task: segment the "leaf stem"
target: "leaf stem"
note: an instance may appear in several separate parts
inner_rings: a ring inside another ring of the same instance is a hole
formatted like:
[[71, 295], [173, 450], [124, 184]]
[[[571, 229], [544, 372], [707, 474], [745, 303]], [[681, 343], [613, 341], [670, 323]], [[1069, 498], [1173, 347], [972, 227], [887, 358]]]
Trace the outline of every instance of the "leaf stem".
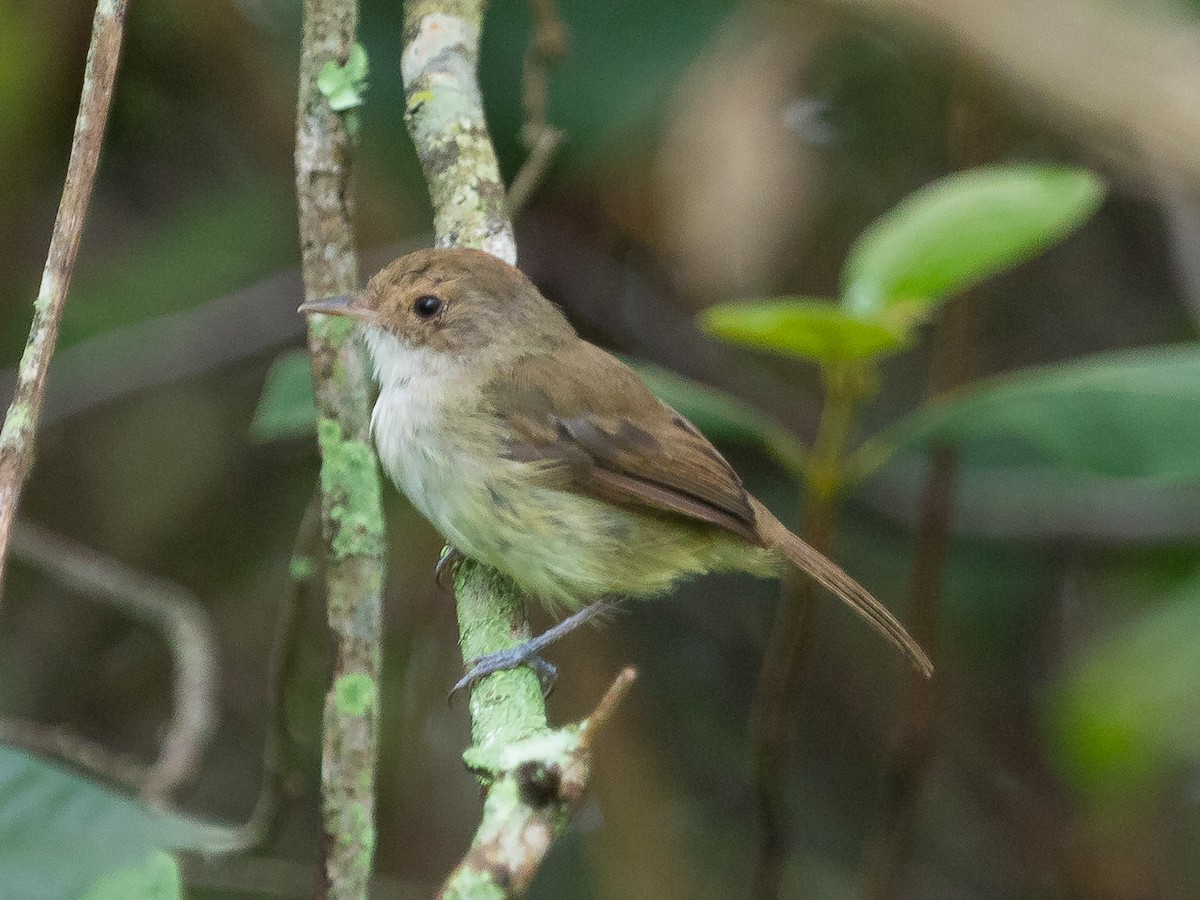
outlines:
[[[812, 619], [819, 593], [814, 581], [787, 576], [784, 580], [773, 629], [765, 652], [751, 718], [751, 736], [761, 836], [754, 894], [760, 900], [772, 900], [781, 896], [789, 839], [788, 769], [794, 755], [796, 734], [795, 713], [799, 680], [813, 640]], [[818, 431], [811, 454], [807, 456], [804, 537], [819, 552], [827, 553], [832, 541], [845, 474], [848, 444], [861, 400], [871, 392], [875, 373], [869, 362], [832, 362], [823, 367], [825, 395]]]

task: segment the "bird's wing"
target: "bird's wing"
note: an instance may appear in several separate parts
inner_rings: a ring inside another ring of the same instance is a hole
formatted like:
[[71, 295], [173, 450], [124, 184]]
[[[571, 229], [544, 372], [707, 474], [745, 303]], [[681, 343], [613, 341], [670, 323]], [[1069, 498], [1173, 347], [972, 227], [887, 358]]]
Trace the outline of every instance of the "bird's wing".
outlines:
[[627, 508], [695, 520], [724, 528], [755, 544], [761, 544], [753, 505], [738, 476], [714, 447], [688, 420], [655, 397], [633, 370], [599, 348], [581, 340], [555, 351], [524, 357], [489, 389], [492, 405], [505, 427], [508, 454], [516, 460], [548, 462], [547, 469], [562, 487]]
[[522, 358], [505, 379], [493, 383], [491, 401], [504, 426], [509, 454], [514, 459], [547, 463], [547, 472], [557, 486], [632, 509], [708, 523], [738, 535], [755, 545], [777, 549], [871, 622], [873, 626], [904, 651], [916, 667], [928, 676], [933, 670], [928, 658], [887, 608], [835, 564], [792, 533], [744, 490], [741, 480], [706, 438], [680, 414], [654, 397], [635, 372], [599, 348], [581, 341], [559, 351]]

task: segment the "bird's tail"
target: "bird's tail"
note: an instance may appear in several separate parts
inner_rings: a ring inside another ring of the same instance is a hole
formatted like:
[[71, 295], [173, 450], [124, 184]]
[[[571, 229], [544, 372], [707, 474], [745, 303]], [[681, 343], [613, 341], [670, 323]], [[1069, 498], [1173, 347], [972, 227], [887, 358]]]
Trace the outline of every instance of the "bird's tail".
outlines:
[[886, 607], [838, 566], [789, 530], [756, 499], [751, 498], [760, 537], [769, 548], [780, 551], [798, 568], [839, 597], [905, 654], [913, 665], [927, 677], [932, 675], [933, 665], [919, 645]]

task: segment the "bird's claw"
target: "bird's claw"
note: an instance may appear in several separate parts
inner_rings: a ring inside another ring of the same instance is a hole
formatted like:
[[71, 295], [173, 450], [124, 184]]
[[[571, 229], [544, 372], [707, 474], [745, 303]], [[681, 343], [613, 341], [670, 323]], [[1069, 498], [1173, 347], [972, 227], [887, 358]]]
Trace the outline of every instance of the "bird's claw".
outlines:
[[447, 699], [451, 704], [455, 696], [461, 691], [471, 687], [480, 680], [494, 673], [516, 668], [521, 665], [528, 665], [537, 676], [543, 692], [543, 697], [549, 697], [553, 690], [558, 676], [557, 668], [539, 655], [537, 646], [531, 647], [526, 644], [506, 650], [497, 651], [475, 658], [468, 663], [466, 674], [454, 685], [449, 694]]
[[[438, 586], [444, 589], [450, 589], [453, 584], [453, 578], [458, 566], [466, 557], [453, 546], [446, 545], [435, 567], [435, 576]], [[449, 574], [450, 582], [445, 579]]]

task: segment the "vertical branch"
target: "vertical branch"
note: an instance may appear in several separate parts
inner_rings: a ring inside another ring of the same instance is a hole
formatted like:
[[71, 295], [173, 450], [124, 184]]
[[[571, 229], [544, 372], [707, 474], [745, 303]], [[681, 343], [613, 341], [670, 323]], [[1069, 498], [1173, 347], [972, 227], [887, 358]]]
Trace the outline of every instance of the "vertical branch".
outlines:
[[476, 76], [480, 35], [486, 0], [409, 0], [404, 7], [404, 44], [402, 70], [406, 100], [406, 122], [423, 169], [432, 202], [437, 246], [463, 246], [481, 249], [513, 265], [517, 258], [512, 226], [504, 210], [505, 191], [483, 113], [481, 95]]
[[[500, 899], [523, 895], [554, 840], [563, 833], [580, 802], [590, 776], [593, 733], [636, 677], [629, 668], [620, 674], [589, 721], [552, 730], [548, 725], [540, 683], [530, 669], [523, 667], [490, 675], [471, 687], [472, 744], [463, 757], [485, 786], [483, 817], [470, 849], [448, 878], [438, 896], [443, 900]], [[406, 122], [431, 192], [437, 245], [480, 248], [512, 264], [517, 256], [512, 226], [505, 209], [505, 192], [484, 117], [476, 72], [485, 0], [407, 0], [405, 7], [402, 69], [406, 99]], [[509, 578], [476, 562], [466, 561], [458, 568], [455, 591], [463, 660], [511, 647], [530, 636], [523, 597]]]
[[[402, 71], [406, 100], [406, 122], [427, 182], [434, 211], [437, 246], [465, 246], [484, 250], [511, 264], [517, 260], [512, 225], [505, 212], [505, 191], [484, 117], [477, 75], [479, 41], [486, 0], [409, 0], [405, 3]], [[462, 652], [465, 660], [518, 643], [529, 636], [523, 598], [511, 582], [482, 566], [462, 565], [455, 583]], [[491, 676], [472, 690], [471, 705], [476, 737], [489, 735], [495, 709], [507, 710], [510, 699], [523, 709], [519, 717], [529, 732], [547, 727], [538, 678], [525, 667]], [[505, 727], [499, 736], [502, 741], [526, 736]]]
[[[383, 527], [378, 470], [369, 439], [368, 381], [361, 352], [351, 338], [351, 323], [315, 315], [309, 320], [308, 344], [312, 356], [321, 461], [321, 519], [326, 552], [327, 614], [335, 645], [335, 666], [325, 704], [322, 767], [322, 806], [325, 832], [322, 856], [323, 897], [365, 898], [375, 846], [374, 781], [377, 755], [381, 595], [383, 576]], [[352, 142], [344, 119], [332, 110], [317, 81], [326, 64], [343, 65], [349, 60], [357, 23], [356, 0], [305, 0], [295, 159], [305, 297], [308, 301], [358, 290], [358, 262], [353, 246], [349, 169]]]
[[21, 490], [30, 465], [31, 453], [50, 360], [57, 341], [67, 293], [75, 265], [82, 230], [92, 191], [116, 79], [128, 0], [99, 0], [96, 8], [66, 178], [40, 286], [29, 336], [21, 360], [15, 390], [0, 433], [0, 585]]

